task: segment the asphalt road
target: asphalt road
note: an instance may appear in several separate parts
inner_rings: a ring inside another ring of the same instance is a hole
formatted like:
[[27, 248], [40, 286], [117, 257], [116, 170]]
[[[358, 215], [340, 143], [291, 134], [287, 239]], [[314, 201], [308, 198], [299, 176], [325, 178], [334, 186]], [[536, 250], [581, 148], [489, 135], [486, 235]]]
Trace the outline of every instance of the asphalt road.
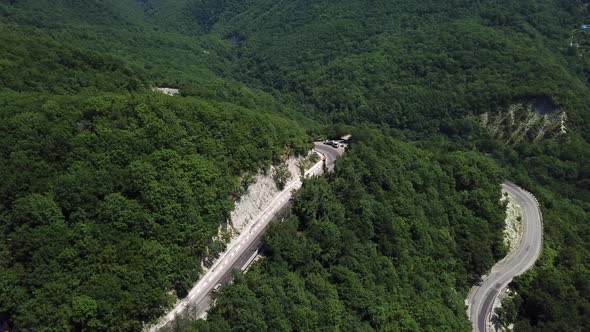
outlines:
[[[273, 201], [265, 210], [261, 212], [251, 224], [245, 228], [237, 238], [229, 244], [226, 250], [190, 291], [188, 295], [154, 325], [146, 328], [147, 332], [157, 331], [168, 327], [178, 316], [187, 314], [191, 317], [201, 317], [208, 309], [213, 298], [213, 288], [218, 284], [226, 285], [231, 282], [234, 271], [243, 271], [251, 263], [251, 259], [255, 257], [263, 235], [271, 220], [289, 204], [293, 191], [298, 190], [302, 185], [301, 181], [297, 180], [288, 185]], [[314, 149], [324, 157], [306, 172], [306, 176], [322, 175], [324, 163], [328, 171], [333, 171], [335, 159], [344, 152], [343, 146], [337, 149], [317, 142]]]
[[324, 144], [320, 142], [316, 142], [314, 150], [318, 152], [324, 156], [325, 160], [326, 167], [329, 172], [333, 171], [335, 163], [336, 158], [345, 152], [345, 147], [334, 148], [331, 146]]
[[537, 200], [532, 194], [514, 184], [509, 182], [502, 183], [502, 188], [510, 194], [521, 207], [523, 210], [523, 218], [524, 232], [520, 243], [516, 249], [511, 252], [502, 260], [492, 267], [490, 274], [484, 277], [481, 285], [473, 287], [467, 300], [468, 308], [468, 316], [473, 325], [474, 332], [484, 332], [488, 331], [488, 324], [491, 318], [494, 303], [499, 294], [505, 289], [515, 276], [520, 275], [530, 269], [538, 258], [541, 252], [542, 246], [542, 217]]
[[[257, 256], [259, 247], [262, 242], [262, 238], [264, 234], [264, 229], [250, 244], [249, 246], [239, 253], [239, 257], [234, 261], [231, 266], [226, 269], [217, 282], [223, 286], [230, 284], [233, 280], [233, 273], [236, 271], [244, 271], [251, 263], [253, 258]], [[209, 309], [214, 299], [214, 295], [212, 291], [213, 285], [211, 285], [209, 290], [194, 300], [186, 307], [185, 312], [190, 318], [204, 318], [206, 313]]]

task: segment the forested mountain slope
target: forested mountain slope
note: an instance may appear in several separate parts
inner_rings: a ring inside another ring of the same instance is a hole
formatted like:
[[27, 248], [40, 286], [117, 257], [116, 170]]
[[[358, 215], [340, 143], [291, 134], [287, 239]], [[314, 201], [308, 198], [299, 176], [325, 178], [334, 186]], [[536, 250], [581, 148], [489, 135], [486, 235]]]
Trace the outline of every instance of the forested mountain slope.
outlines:
[[470, 112], [494, 111], [517, 97], [531, 95], [550, 95], [570, 111], [577, 112], [588, 100], [583, 80], [573, 75], [565, 55], [571, 31], [582, 17], [579, 3], [550, 0], [486, 2], [466, 1], [376, 1], [369, 5], [364, 1], [270, 1], [248, 1], [247, 10], [235, 12], [244, 5], [241, 1], [205, 2], [204, 8], [222, 6], [212, 30], [224, 36], [237, 35], [241, 41], [238, 53], [237, 69], [243, 80], [288, 92], [311, 109], [310, 116], [326, 114], [332, 120], [349, 122], [364, 120], [417, 130], [436, 128], [440, 120]]
[[[459, 1], [376, 1], [369, 6], [363, 1], [277, 1], [246, 1], [203, 2], [203, 8], [214, 8], [217, 15], [208, 22], [212, 31], [236, 41], [236, 75], [255, 86], [278, 89], [303, 106], [307, 115], [328, 121], [354, 123], [366, 121], [382, 127], [391, 127], [395, 136], [420, 140], [419, 145], [440, 153], [461, 149], [474, 149], [493, 155], [509, 172], [511, 178], [536, 193], [542, 201], [546, 231], [543, 255], [535, 270], [518, 279], [513, 286], [519, 294], [503, 311], [504, 324], [516, 322], [516, 331], [542, 329], [558, 331], [587, 329], [590, 312], [590, 295], [587, 284], [590, 258], [589, 234], [590, 202], [590, 129], [589, 59], [588, 34], [581, 32], [574, 34], [581, 47], [570, 47], [572, 30], [590, 18], [586, 1], [513, 1], [491, 2]], [[544, 139], [535, 143], [527, 141], [508, 146], [491, 138], [476, 124], [465, 119], [466, 115], [506, 110], [515, 99], [547, 96], [567, 113], [567, 134], [554, 139]]]
[[0, 3], [1, 13], [12, 21], [22, 24], [55, 29], [56, 28], [73, 27], [85, 25], [96, 26], [104, 29], [106, 26], [131, 30], [166, 30], [174, 32], [187, 31], [200, 31], [199, 24], [191, 24], [190, 1], [184, 0], [90, 0], [74, 2], [70, 1], [28, 0], [2, 0]]
[[239, 176], [246, 172], [256, 172], [289, 153], [304, 152], [308, 147], [307, 138], [293, 123], [227, 104], [218, 104], [196, 99], [178, 99], [155, 95], [87, 97], [48, 97], [28, 94], [4, 96], [0, 104], [0, 167], [2, 175], [0, 186], [0, 279], [1, 286], [0, 311], [9, 315], [17, 328], [28, 330], [68, 330], [74, 327], [95, 330], [139, 330], [142, 324], [158, 316], [175, 299], [168, 291], [172, 289], [181, 297], [195, 280], [201, 267], [200, 263], [221, 223], [225, 222], [233, 205], [232, 199], [243, 190]]
[[82, 91], [102, 91], [119, 92], [136, 91], [143, 88], [147, 88], [146, 79], [146, 73], [139, 68], [114, 57], [71, 45], [70, 43], [53, 39], [43, 32], [32, 29], [24, 29], [0, 24], [0, 90], [48, 92], [61, 94], [68, 93], [78, 93]]
[[196, 323], [182, 328], [198, 331], [337, 331], [380, 330], [403, 331], [469, 331], [470, 327], [465, 318], [463, 290], [504, 253], [497, 229], [502, 228], [503, 210], [498, 198], [501, 193], [497, 184], [503, 175], [492, 161], [476, 153], [464, 152], [436, 155], [373, 133], [356, 143], [345, 157], [337, 162], [335, 174], [328, 179], [308, 180], [297, 196], [291, 213], [285, 222], [274, 226], [265, 240], [268, 257], [224, 291], [206, 324]]
[[[227, 216], [233, 198], [244, 189], [239, 177], [310, 147], [308, 133], [320, 138], [354, 132], [350, 154], [340, 161], [332, 178], [307, 182], [286, 223], [274, 227], [266, 241], [269, 256], [220, 296], [209, 321], [187, 327], [207, 330], [284, 330], [301, 329], [469, 330], [462, 300], [471, 283], [503, 254], [501, 238], [502, 207], [497, 204], [500, 183], [505, 176], [534, 192], [541, 201], [546, 229], [543, 254], [536, 268], [512, 284], [519, 294], [502, 309], [503, 324], [514, 322], [516, 330], [588, 330], [590, 263], [590, 129], [590, 43], [588, 34], [577, 33], [581, 47], [570, 47], [571, 30], [590, 17], [586, 1], [543, 0], [467, 1], [396, 1], [210, 0], [147, 0], [97, 1], [0, 0], [0, 275], [0, 324], [22, 330], [137, 330], [163, 313], [174, 297], [170, 290], [181, 296], [195, 279], [206, 247], [220, 249], [210, 238]], [[509, 145], [490, 136], [472, 115], [504, 111], [515, 99], [545, 97], [567, 113], [567, 134]], [[172, 98], [151, 93], [150, 88], [161, 85], [181, 88], [181, 97]]]
[[[199, 82], [201, 84], [220, 79], [219, 75], [229, 70], [228, 59], [232, 57], [228, 52], [228, 44], [217, 38], [200, 34], [199, 25], [189, 18], [182, 18], [188, 11], [186, 1], [127, 1], [86, 1], [73, 3], [68, 1], [0, 1], [0, 26], [5, 25], [17, 33], [26, 33], [40, 36], [45, 40], [49, 39], [55, 44], [61, 44], [65, 47], [100, 53], [103, 56], [119, 58], [136, 67], [143, 70], [145, 78], [154, 84], [183, 85]], [[44, 71], [51, 70], [51, 66], [45, 65]], [[196, 30], [192, 32], [183, 29]]]
[[495, 155], [510, 171], [512, 179], [533, 191], [542, 205], [544, 225], [544, 247], [540, 260], [532, 271], [516, 279], [512, 286], [517, 293], [513, 299], [506, 302], [501, 314], [503, 326], [515, 323], [515, 331], [584, 331], [590, 329], [588, 318], [590, 314], [590, 240], [590, 171], [590, 145], [576, 136], [564, 140], [548, 141], [532, 144], [527, 143], [512, 147], [502, 147], [496, 150]]
[[[207, 39], [193, 39], [176, 32], [158, 32], [158, 24], [144, 14], [139, 3], [91, 1], [86, 2], [2, 1], [0, 7], [0, 215], [0, 328], [43, 331], [86, 330], [138, 331], [144, 323], [155, 319], [193, 284], [199, 273], [202, 259], [207, 255], [215, 256], [224, 244], [212, 240], [228, 216], [234, 200], [244, 190], [243, 175], [264, 169], [291, 154], [301, 153], [311, 148], [310, 139], [299, 125], [275, 114], [286, 112], [285, 107], [271, 96], [217, 75], [226, 57], [213, 53], [209, 59], [204, 58]], [[174, 98], [151, 92], [151, 87], [160, 84], [182, 85], [190, 97]], [[223, 50], [223, 41], [211, 45]], [[191, 84], [201, 82], [198, 89]]]

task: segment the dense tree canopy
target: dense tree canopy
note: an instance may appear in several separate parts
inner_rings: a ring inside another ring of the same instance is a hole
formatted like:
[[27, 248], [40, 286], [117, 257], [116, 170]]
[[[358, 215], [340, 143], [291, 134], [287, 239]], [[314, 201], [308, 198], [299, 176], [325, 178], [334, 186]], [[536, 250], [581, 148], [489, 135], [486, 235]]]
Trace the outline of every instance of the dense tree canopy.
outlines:
[[[515, 330], [589, 330], [590, 229], [588, 223], [590, 211], [590, 129], [590, 34], [580, 32], [570, 47], [572, 29], [587, 20], [590, 14], [586, 0], [424, 1], [372, 1], [166, 0], [88, 0], [84, 1], [0, 0], [0, 247], [0, 324], [7, 322], [22, 330], [137, 330], [163, 313], [177, 295], [182, 296], [196, 279], [207, 247], [220, 247], [210, 239], [227, 217], [234, 197], [241, 193], [240, 177], [310, 147], [308, 134], [317, 138], [355, 132], [349, 155], [340, 160], [332, 177], [308, 181], [297, 196], [287, 222], [274, 226], [265, 241], [268, 256], [221, 294], [209, 321], [183, 327], [211, 331], [244, 330], [469, 330], [462, 301], [469, 286], [505, 252], [501, 244], [502, 207], [498, 205], [499, 184], [506, 176], [535, 193], [541, 201], [545, 222], [544, 252], [535, 268], [512, 283], [518, 295], [502, 308], [502, 324], [515, 323]], [[474, 119], [476, 114], [502, 112], [517, 98], [546, 97], [566, 112], [566, 134], [546, 135], [552, 139], [509, 145], [492, 137]], [[181, 88], [181, 95], [175, 98], [150, 93], [154, 85]]]
[[[552, 1], [522, 1], [482, 2], [466, 0], [450, 1], [376, 1], [368, 5], [363, 1], [286, 1], [272, 7], [268, 1], [250, 1], [247, 11], [241, 11], [242, 1], [204, 1], [203, 8], [223, 6], [215, 20], [214, 31], [224, 35], [239, 34], [244, 41], [238, 48], [239, 58], [237, 72], [243, 80], [265, 87], [270, 86], [292, 94], [294, 98], [308, 107], [310, 116], [352, 123], [362, 120], [387, 124], [393, 127], [432, 132], [440, 119], [497, 109], [516, 97], [541, 94], [553, 97], [572, 111], [588, 102], [585, 87], [575, 73], [588, 65], [585, 61], [565, 56], [571, 31], [583, 17], [582, 6], [574, 2]], [[571, 66], [578, 66], [572, 73]]]
[[71, 327], [94, 330], [138, 330], [142, 323], [157, 317], [175, 298], [166, 292], [173, 289], [182, 297], [200, 272], [200, 262], [220, 224], [225, 222], [234, 202], [230, 200], [243, 190], [238, 177], [245, 172], [255, 172], [282, 158], [285, 153], [298, 153], [308, 150], [307, 138], [296, 125], [283, 119], [228, 104], [218, 104], [192, 98], [178, 99], [156, 94], [128, 96], [106, 95], [99, 97], [60, 97], [26, 94], [4, 94], [0, 105], [0, 169], [2, 180], [0, 184], [0, 273], [1, 279], [0, 312], [10, 314], [18, 328], [36, 330], [46, 329], [67, 330]]
[[335, 174], [328, 179], [313, 179], [306, 182], [302, 191], [297, 194], [290, 216], [284, 223], [274, 225], [265, 240], [267, 258], [223, 292], [206, 326], [194, 325], [195, 329], [246, 331], [333, 330], [467, 331], [471, 328], [465, 319], [464, 291], [504, 253], [500, 239], [503, 210], [499, 202], [502, 174], [493, 162], [475, 153], [461, 152], [444, 155], [436, 155], [378, 135], [372, 135], [371, 139], [355, 143], [347, 155], [338, 161]]

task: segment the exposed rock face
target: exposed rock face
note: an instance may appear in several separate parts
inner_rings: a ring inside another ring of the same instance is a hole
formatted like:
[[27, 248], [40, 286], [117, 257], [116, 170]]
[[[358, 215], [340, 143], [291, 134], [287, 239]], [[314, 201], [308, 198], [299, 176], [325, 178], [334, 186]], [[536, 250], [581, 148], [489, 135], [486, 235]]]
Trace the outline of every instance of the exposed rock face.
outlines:
[[534, 98], [521, 99], [510, 105], [506, 111], [495, 113], [485, 113], [480, 116], [480, 123], [491, 132], [494, 137], [505, 140], [508, 143], [517, 143], [523, 141], [531, 142], [540, 140], [546, 138], [554, 138], [566, 134], [566, 127], [567, 115], [548, 98], [544, 97], [536, 97]]
[[523, 222], [522, 224], [523, 212], [522, 207], [517, 203], [515, 199], [511, 197], [505, 190], [502, 197], [502, 202], [507, 202], [506, 210], [506, 214], [504, 234], [504, 243], [509, 250], [511, 252], [515, 250], [521, 241], [524, 230], [523, 229]]
[[174, 96], [179, 94], [179, 89], [162, 87], [156, 87], [158, 88], [153, 88], [153, 91], [161, 92], [170, 96]]
[[[247, 192], [235, 203], [235, 207], [231, 214], [229, 225], [234, 232], [238, 233], [267, 206], [280, 192], [272, 176], [273, 170], [277, 166], [272, 166], [270, 171], [258, 174], [253, 182], [248, 188]], [[299, 180], [300, 178], [300, 172], [298, 166], [298, 162], [305, 158], [298, 158], [290, 157], [285, 163], [291, 175], [288, 183]]]
[[[265, 172], [259, 172], [248, 186], [247, 191], [235, 202], [234, 209], [226, 223], [220, 225], [218, 229], [218, 233], [212, 240], [226, 244], [237, 238], [243, 229], [247, 227], [281, 192], [272, 176], [275, 169], [281, 166], [271, 166], [271, 168]], [[282, 165], [287, 167], [288, 171], [291, 175], [285, 186], [289, 186], [292, 183], [301, 180], [301, 171], [300, 166], [304, 165], [306, 170], [311, 165], [309, 161], [312, 155], [317, 154], [311, 150], [307, 156], [293, 157], [288, 158]], [[208, 264], [202, 263], [203, 270], [206, 270]], [[206, 260], [213, 261], [216, 257], [207, 257]]]

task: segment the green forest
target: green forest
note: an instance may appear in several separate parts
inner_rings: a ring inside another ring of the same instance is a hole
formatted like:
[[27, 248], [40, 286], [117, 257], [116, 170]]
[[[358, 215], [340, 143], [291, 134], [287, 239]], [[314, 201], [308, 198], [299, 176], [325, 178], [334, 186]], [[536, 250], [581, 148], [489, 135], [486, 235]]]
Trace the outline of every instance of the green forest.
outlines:
[[[139, 331], [162, 316], [198, 280], [202, 259], [215, 257], [225, 245], [214, 239], [253, 174], [313, 148], [312, 141], [352, 134], [352, 141], [331, 175], [307, 180], [294, 198], [284, 222], [273, 224], [263, 239], [264, 257], [216, 296], [216, 304], [205, 321], [180, 321], [174, 325], [181, 331], [471, 331], [464, 304], [468, 289], [507, 252], [502, 240], [504, 209], [499, 185], [507, 179], [534, 193], [541, 205], [544, 222], [543, 253], [532, 270], [514, 280], [510, 287], [517, 293], [498, 310], [501, 325], [514, 324], [514, 331], [590, 331], [590, 32], [571, 31], [590, 22], [590, 11], [587, 0], [416, 1], [192, 0], [0, 0], [0, 233], [0, 331]], [[505, 124], [503, 136], [494, 136], [479, 117], [508, 114], [515, 102], [545, 98], [566, 114], [565, 130], [509, 143], [504, 139], [517, 124]], [[151, 91], [158, 86], [181, 89], [175, 98]]]
[[239, 176], [247, 172], [253, 173], [288, 154], [306, 151], [309, 147], [307, 135], [293, 123], [274, 116], [227, 104], [218, 104], [195, 98], [176, 99], [157, 95], [47, 96], [5, 95], [1, 103], [0, 130], [3, 134], [0, 145], [2, 182], [0, 186], [1, 216], [1, 255], [2, 311], [13, 313], [15, 325], [28, 331], [50, 326], [56, 330], [67, 330], [73, 327], [106, 330], [116, 326], [121, 330], [139, 330], [142, 324], [158, 315], [175, 299], [166, 292], [172, 288], [181, 297], [190, 288], [200, 269], [199, 257], [203, 258], [220, 224], [226, 221], [233, 204], [232, 197], [239, 196], [243, 188]]
[[298, 194], [289, 216], [284, 223], [276, 223], [265, 239], [267, 258], [224, 291], [206, 324], [199, 322], [187, 327], [196, 331], [291, 331], [385, 330], [396, 331], [469, 331], [469, 324], [465, 318], [463, 290], [471, 284], [504, 253], [495, 230], [502, 227], [503, 213], [499, 202], [499, 183], [504, 175], [491, 159], [472, 152], [456, 152], [445, 155], [437, 155], [377, 134], [370, 134], [362, 141], [356, 142], [347, 156], [340, 160], [332, 177], [309, 180]]

